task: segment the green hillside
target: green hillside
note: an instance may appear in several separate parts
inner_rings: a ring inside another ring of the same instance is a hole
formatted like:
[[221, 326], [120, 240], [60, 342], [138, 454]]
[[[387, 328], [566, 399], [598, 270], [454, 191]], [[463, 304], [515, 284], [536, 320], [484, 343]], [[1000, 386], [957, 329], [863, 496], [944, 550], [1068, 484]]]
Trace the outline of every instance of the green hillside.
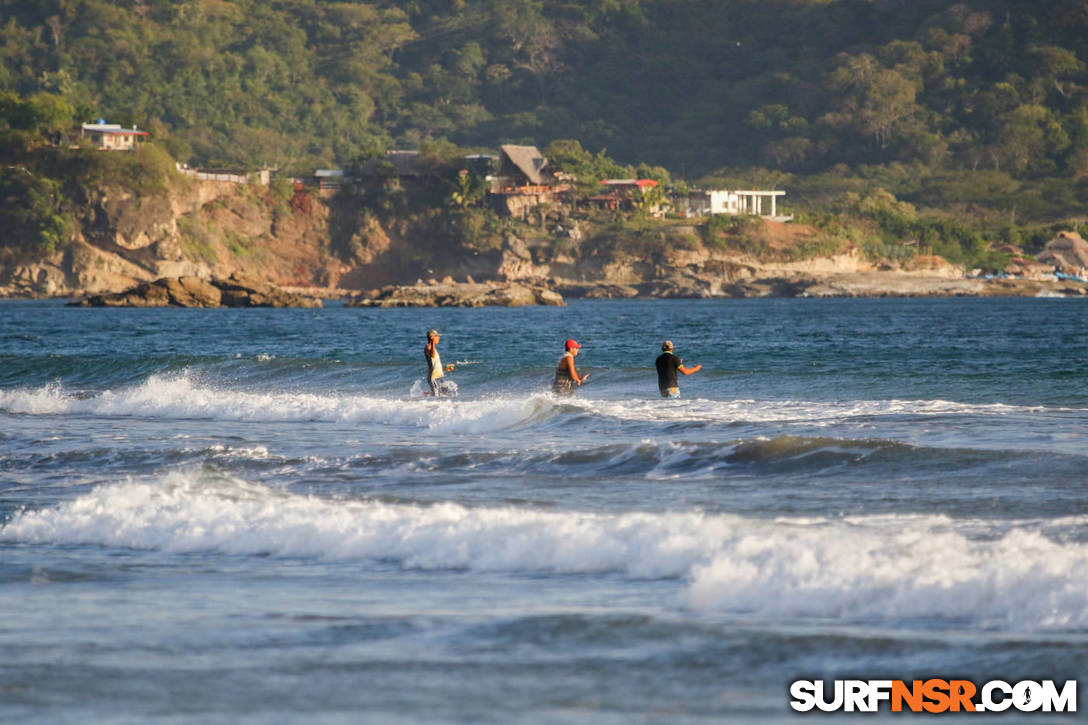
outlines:
[[348, 166], [388, 148], [414, 148], [434, 140], [482, 150], [515, 141], [544, 147], [558, 139], [575, 139], [592, 152], [604, 150], [620, 164], [662, 166], [677, 180], [787, 187], [793, 209], [818, 215], [880, 204], [879, 188], [924, 213], [953, 213], [988, 233], [1019, 243], [1039, 226], [1080, 218], [1088, 191], [1088, 7], [1080, 0], [580, 0], [406, 0], [379, 2], [300, 0], [0, 0], [0, 125], [8, 161], [64, 125], [99, 117], [147, 129], [173, 157], [200, 165], [271, 166], [298, 173], [329, 165]]

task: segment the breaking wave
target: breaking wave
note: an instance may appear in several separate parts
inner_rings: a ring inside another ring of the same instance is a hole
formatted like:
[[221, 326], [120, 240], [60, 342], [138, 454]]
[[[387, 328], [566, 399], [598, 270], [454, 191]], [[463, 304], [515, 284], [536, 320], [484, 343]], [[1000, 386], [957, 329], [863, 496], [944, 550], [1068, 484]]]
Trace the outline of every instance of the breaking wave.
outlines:
[[545, 511], [521, 507], [468, 507], [447, 502], [428, 506], [303, 496], [258, 485], [213, 470], [177, 471], [156, 479], [105, 485], [53, 508], [19, 512], [0, 531], [0, 541], [21, 544], [76, 544], [164, 551], [315, 558], [329, 561], [380, 562], [418, 570], [462, 570], [559, 575], [614, 575], [677, 581], [677, 603], [697, 612], [754, 617], [791, 617], [896, 626], [970, 627], [1014, 631], [1088, 629], [1088, 581], [1081, 574], [1088, 565], [1088, 517], [1000, 522], [921, 515], [763, 519], [695, 511], [656, 513], [604, 513]]
[[0, 390], [0, 411], [18, 414], [41, 415], [67, 414], [273, 422], [321, 421], [363, 423], [389, 423], [434, 427], [472, 425], [470, 432], [500, 429], [561, 412], [584, 414], [604, 419], [669, 424], [803, 423], [815, 427], [834, 425], [845, 420], [887, 417], [913, 417], [980, 416], [997, 418], [1029, 414], [1082, 417], [1085, 410], [923, 400], [800, 401], [796, 400], [691, 400], [662, 402], [656, 399], [602, 400], [583, 397], [561, 400], [541, 391], [522, 397], [496, 397], [431, 400], [420, 397], [422, 386], [417, 380], [407, 398], [333, 392], [249, 391], [205, 384], [196, 375], [185, 373], [167, 376], [153, 375], [138, 385], [92, 393], [68, 390], [56, 382], [42, 387]]
[[206, 419], [232, 421], [277, 422], [322, 421], [327, 422], [395, 424], [441, 429], [448, 428], [470, 433], [508, 428], [546, 413], [555, 406], [547, 395], [536, 395], [521, 399], [464, 401], [384, 398], [366, 395], [289, 392], [255, 392], [215, 388], [199, 384], [186, 375], [173, 377], [153, 376], [139, 386], [89, 395], [68, 393], [59, 385], [53, 384], [39, 388], [0, 391], [0, 410], [18, 414], [45, 415], [63, 414], [148, 417], [171, 419]]

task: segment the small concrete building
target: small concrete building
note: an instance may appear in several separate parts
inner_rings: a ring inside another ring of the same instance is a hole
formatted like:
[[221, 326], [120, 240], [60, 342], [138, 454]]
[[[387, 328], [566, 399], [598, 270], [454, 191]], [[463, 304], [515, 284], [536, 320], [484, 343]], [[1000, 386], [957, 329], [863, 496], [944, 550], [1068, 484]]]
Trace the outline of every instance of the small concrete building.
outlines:
[[104, 119], [100, 118], [93, 123], [84, 123], [81, 127], [80, 138], [88, 138], [96, 148], [102, 150], [135, 150], [137, 146], [137, 139], [148, 136], [148, 132], [138, 130], [135, 126], [128, 130], [117, 124], [108, 124]]
[[737, 215], [747, 214], [778, 219], [776, 199], [787, 194], [782, 190], [702, 190], [690, 192], [686, 197], [678, 200], [678, 206], [690, 216], [702, 216], [722, 214]]
[[399, 178], [425, 176], [431, 172], [422, 161], [423, 158], [418, 150], [388, 150], [383, 154], [370, 159], [363, 164], [354, 174], [363, 179], [374, 178]]
[[342, 187], [345, 176], [344, 171], [340, 169], [317, 169], [314, 173], [314, 179], [319, 190], [323, 192], [336, 192]]

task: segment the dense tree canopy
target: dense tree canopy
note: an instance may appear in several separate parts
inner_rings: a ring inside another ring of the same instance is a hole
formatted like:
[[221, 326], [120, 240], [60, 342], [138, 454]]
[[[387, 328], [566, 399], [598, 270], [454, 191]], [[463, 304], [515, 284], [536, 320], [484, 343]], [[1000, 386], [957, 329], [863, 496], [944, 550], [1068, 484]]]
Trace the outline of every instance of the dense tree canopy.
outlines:
[[[98, 117], [150, 130], [161, 155], [147, 168], [159, 168], [166, 156], [210, 166], [269, 166], [300, 174], [326, 164], [350, 168], [388, 148], [444, 149], [445, 156], [512, 143], [535, 143], [587, 193], [604, 176], [646, 175], [663, 183], [788, 188], [790, 206], [831, 231], [840, 223], [825, 215], [845, 215], [879, 227], [870, 238], [876, 254], [893, 254], [904, 236], [965, 259], [982, 255], [978, 236], [1037, 245], [1048, 224], [1082, 219], [1088, 181], [1088, 6], [1084, 0], [567, 0], [0, 0], [0, 153], [7, 165], [1, 185], [10, 222], [49, 248], [65, 237], [63, 198], [51, 177], [31, 177], [28, 155], [66, 128]], [[462, 212], [478, 197], [479, 178], [465, 176], [443, 193]], [[20, 198], [37, 210], [29, 216], [18, 210]]]
[[38, 111], [56, 118], [70, 105], [80, 119], [102, 116], [167, 132], [189, 145], [199, 162], [279, 165], [344, 162], [395, 144], [414, 146], [429, 138], [492, 148], [507, 140], [545, 145], [553, 139], [578, 138], [587, 149], [607, 148], [620, 162], [661, 164], [689, 179], [717, 168], [758, 165], [809, 173], [842, 164], [922, 163], [934, 168], [1006, 171], [1018, 176], [1088, 174], [1087, 58], [1088, 12], [1079, 0], [790, 0], [410, 0], [366, 2], [299, 0], [0, 0], [0, 88], [26, 100], [48, 94], [61, 106]]

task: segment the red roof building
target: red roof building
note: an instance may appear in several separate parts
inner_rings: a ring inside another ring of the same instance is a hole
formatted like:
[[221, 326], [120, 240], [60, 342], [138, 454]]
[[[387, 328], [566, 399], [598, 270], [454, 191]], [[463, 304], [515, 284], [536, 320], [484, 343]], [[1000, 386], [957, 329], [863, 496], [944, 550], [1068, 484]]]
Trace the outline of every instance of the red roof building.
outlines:
[[148, 136], [148, 132], [137, 130], [135, 126], [128, 130], [117, 124], [107, 124], [104, 119], [99, 118], [95, 123], [82, 123], [80, 137], [89, 139], [96, 148], [102, 150], [135, 150], [137, 139]]
[[600, 182], [601, 185], [613, 190], [622, 191], [629, 193], [635, 190], [644, 191], [648, 188], [656, 187], [658, 182], [651, 179], [605, 179]]
[[600, 182], [602, 193], [588, 197], [588, 200], [603, 209], [615, 210], [625, 206], [630, 206], [630, 202], [647, 190], [658, 185], [657, 181], [650, 179], [605, 179]]

